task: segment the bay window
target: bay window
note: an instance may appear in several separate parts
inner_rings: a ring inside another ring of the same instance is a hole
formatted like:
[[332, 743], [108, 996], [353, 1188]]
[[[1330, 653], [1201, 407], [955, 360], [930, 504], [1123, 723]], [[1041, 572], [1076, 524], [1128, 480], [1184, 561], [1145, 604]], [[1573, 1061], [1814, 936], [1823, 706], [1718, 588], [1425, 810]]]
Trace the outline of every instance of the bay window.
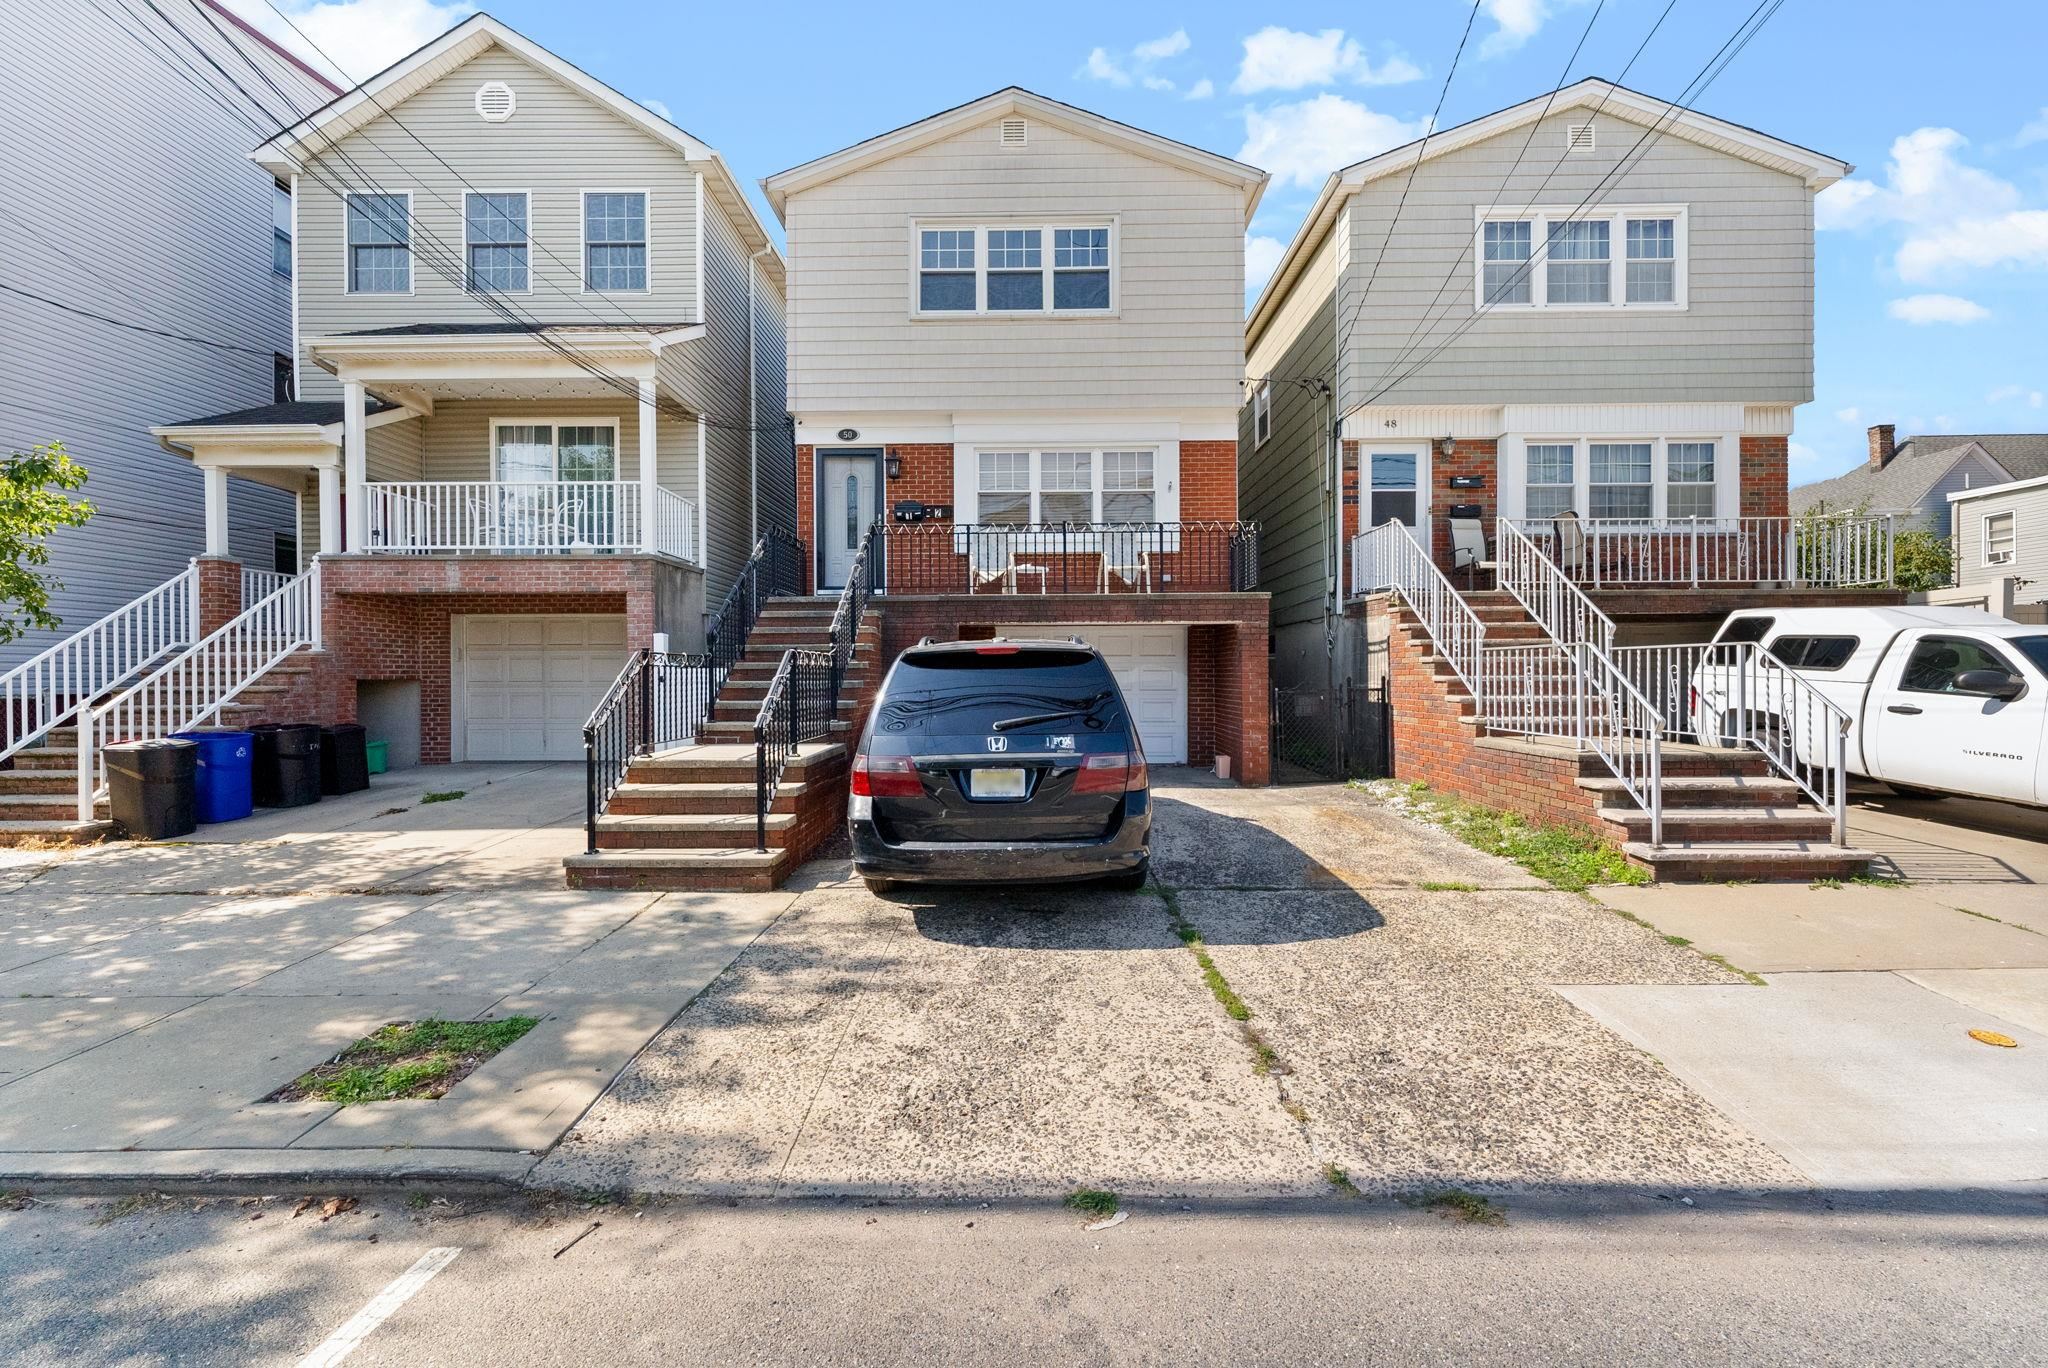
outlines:
[[1156, 453], [1150, 449], [1107, 449], [1048, 448], [1040, 450], [984, 450], [976, 453], [975, 508], [962, 521], [995, 525], [1115, 525], [1157, 522]]
[[1101, 314], [1114, 309], [1114, 237], [1113, 224], [917, 225], [913, 227], [913, 315], [996, 314]]
[[1475, 209], [1474, 304], [1476, 309], [1536, 309], [1685, 308], [1687, 304], [1686, 266], [1687, 212], [1685, 206], [1582, 207], [1563, 205], [1553, 208]]

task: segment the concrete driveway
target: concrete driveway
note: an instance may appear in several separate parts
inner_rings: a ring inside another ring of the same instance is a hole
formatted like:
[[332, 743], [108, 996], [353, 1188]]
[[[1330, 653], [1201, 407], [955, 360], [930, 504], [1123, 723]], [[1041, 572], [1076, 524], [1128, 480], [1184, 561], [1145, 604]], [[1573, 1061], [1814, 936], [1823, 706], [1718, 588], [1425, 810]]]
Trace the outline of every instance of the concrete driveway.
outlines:
[[[522, 1175], [657, 1030], [791, 900], [786, 895], [664, 895], [566, 891], [559, 857], [582, 844], [583, 767], [463, 765], [380, 776], [369, 792], [204, 829], [196, 840], [19, 856], [0, 878], [0, 1179], [438, 1174], [501, 1178]], [[386, 1102], [339, 1108], [323, 1103], [264, 1104], [258, 1100], [383, 1022], [429, 1016], [462, 1018], [539, 1015], [542, 1024], [436, 1101]]]
[[[1721, 1109], [1775, 1146], [1815, 1182], [1865, 1187], [2048, 1187], [2048, 812], [1973, 800], [1909, 801], [1872, 793], [1851, 807], [1851, 842], [1879, 853], [1878, 871], [1904, 877], [1904, 885], [1673, 887], [1601, 890], [1597, 897], [1767, 978], [1768, 992], [1607, 986], [1569, 990], [1571, 1000], [1658, 1057]], [[1971, 1029], [1996, 1032], [2019, 1042], [2013, 1050], [1971, 1039]]]
[[[1087, 887], [865, 893], [841, 861], [810, 865], [798, 898], [648, 1049], [532, 1175], [537, 1184], [694, 1194], [1045, 1197], [1089, 1184], [1131, 1196], [1237, 1198], [1332, 1192], [1333, 1165], [1364, 1191], [1438, 1186], [1680, 1189], [1799, 1183], [1797, 1171], [1686, 1088], [1668, 1069], [1560, 998], [1552, 984], [1744, 984], [1739, 977], [1581, 898], [1544, 889], [1521, 871], [1338, 786], [1246, 791], [1186, 770], [1155, 771], [1157, 892], [1118, 894]], [[1180, 928], [1198, 929], [1213, 965], [1250, 1012], [1241, 1026], [1213, 994]]]

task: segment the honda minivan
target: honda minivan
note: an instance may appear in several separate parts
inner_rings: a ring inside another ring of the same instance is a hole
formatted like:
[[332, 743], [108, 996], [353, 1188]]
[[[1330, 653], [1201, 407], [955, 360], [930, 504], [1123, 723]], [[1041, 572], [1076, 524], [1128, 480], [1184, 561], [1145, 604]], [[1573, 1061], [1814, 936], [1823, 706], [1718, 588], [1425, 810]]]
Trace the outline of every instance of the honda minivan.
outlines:
[[1143, 886], [1149, 872], [1149, 776], [1139, 737], [1109, 664], [1096, 649], [1078, 640], [926, 641], [903, 652], [884, 679], [852, 764], [849, 818], [854, 867], [872, 891], [883, 892], [896, 882], [1031, 883], [1101, 879], [1126, 890]]

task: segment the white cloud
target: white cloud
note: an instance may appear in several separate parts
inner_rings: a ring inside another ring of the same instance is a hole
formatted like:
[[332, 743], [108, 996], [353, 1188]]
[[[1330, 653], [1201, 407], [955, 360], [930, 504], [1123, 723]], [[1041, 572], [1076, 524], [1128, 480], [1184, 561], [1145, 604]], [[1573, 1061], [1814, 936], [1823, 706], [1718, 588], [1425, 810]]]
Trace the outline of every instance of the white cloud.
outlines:
[[1246, 138], [1237, 159], [1269, 170], [1276, 184], [1315, 187], [1337, 168], [1375, 155], [1421, 136], [1424, 126], [1421, 121], [1403, 121], [1332, 93], [1323, 93], [1305, 101], [1246, 111]]
[[1186, 93], [1185, 98], [1189, 100], [1201, 100], [1211, 98], [1215, 93], [1215, 87], [1213, 81], [1206, 77], [1202, 77]]
[[1482, 11], [1497, 27], [1483, 39], [1479, 52], [1482, 57], [1495, 57], [1518, 49], [1539, 31], [1550, 12], [1547, 0], [1483, 0]]
[[668, 106], [661, 100], [649, 98], [640, 100], [640, 104], [663, 119], [672, 123], [676, 121]]
[[2032, 390], [2020, 385], [2005, 385], [1990, 391], [1986, 396], [1986, 402], [1994, 404], [2002, 404], [2012, 402], [2024, 402], [2026, 407], [2034, 409], [2043, 408], [2044, 396], [2041, 390]]
[[1791, 466], [1806, 466], [1816, 463], [1819, 459], [1819, 453], [1812, 448], [1795, 440], [1788, 443], [1788, 459]]
[[2019, 189], [1997, 176], [1962, 162], [1958, 155], [1969, 141], [1954, 129], [1927, 127], [1904, 135], [1893, 141], [1884, 184], [1850, 179], [1826, 190], [1816, 201], [1816, 227], [1827, 229], [1853, 229], [1886, 223], [1902, 233], [1893, 264], [1903, 280], [1925, 283], [1966, 269], [1996, 266], [2048, 266], [2048, 211], [2022, 208]]
[[1151, 75], [1146, 75], [1141, 78], [1141, 83], [1146, 89], [1161, 92], [1172, 92], [1176, 87], [1174, 82], [1167, 78]]
[[1859, 424], [1862, 415], [1858, 408], [1852, 406], [1836, 410], [1835, 417], [1842, 423], [1853, 426]]
[[1286, 245], [1280, 238], [1248, 235], [1245, 244], [1245, 271], [1248, 291], [1255, 293], [1263, 287], [1283, 257]]
[[1192, 44], [1187, 33], [1183, 27], [1170, 34], [1138, 44], [1133, 50], [1133, 55], [1141, 61], [1161, 61], [1178, 55], [1187, 51]]
[[1970, 300], [1948, 294], [1919, 294], [1891, 301], [1886, 309], [1891, 317], [1916, 325], [1941, 324], [1970, 324], [1990, 317], [1989, 311]]
[[1079, 73], [1088, 78], [1119, 86], [1130, 86], [1133, 79], [1109, 53], [1106, 49], [1098, 46], [1090, 51]]
[[2048, 107], [2043, 107], [2037, 116], [2022, 127], [2014, 138], [2015, 146], [2026, 146], [2048, 140]]
[[351, 85], [364, 80], [433, 39], [475, 11], [476, 5], [455, 0], [446, 4], [422, 0], [278, 0], [292, 22], [288, 24], [262, 0], [226, 0], [233, 12], [314, 67]]
[[1272, 25], [1243, 39], [1244, 56], [1231, 89], [1243, 94], [1267, 90], [1295, 90], [1314, 85], [1330, 85], [1341, 79], [1368, 85], [1400, 84], [1420, 78], [1421, 70], [1397, 52], [1375, 67], [1357, 40], [1346, 37], [1343, 29], [1331, 28], [1312, 34]]

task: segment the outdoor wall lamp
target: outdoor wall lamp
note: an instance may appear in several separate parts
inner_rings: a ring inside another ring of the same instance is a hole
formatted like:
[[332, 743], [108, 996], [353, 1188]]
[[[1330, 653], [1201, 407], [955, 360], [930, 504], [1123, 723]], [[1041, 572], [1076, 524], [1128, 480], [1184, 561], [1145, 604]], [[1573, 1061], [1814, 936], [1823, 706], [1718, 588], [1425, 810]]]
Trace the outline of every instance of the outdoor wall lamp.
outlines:
[[1451, 456], [1455, 449], [1455, 439], [1448, 435], [1438, 439], [1436, 446], [1438, 454], [1445, 457]]
[[902, 458], [890, 449], [885, 458], [885, 469], [887, 479], [892, 480], [900, 479], [902, 474]]

